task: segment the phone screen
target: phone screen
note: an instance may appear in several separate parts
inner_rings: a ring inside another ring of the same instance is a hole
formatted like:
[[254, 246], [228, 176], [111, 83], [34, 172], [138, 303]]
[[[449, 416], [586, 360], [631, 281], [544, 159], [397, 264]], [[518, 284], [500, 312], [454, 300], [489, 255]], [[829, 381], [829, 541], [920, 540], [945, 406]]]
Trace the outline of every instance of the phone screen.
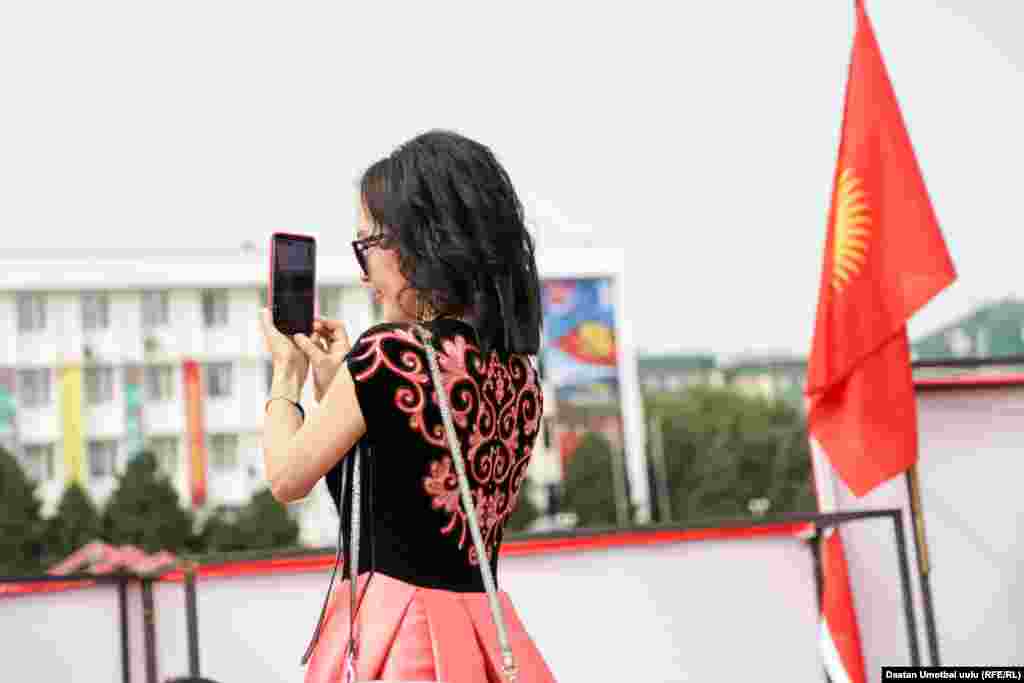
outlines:
[[283, 334], [290, 335], [298, 333], [311, 334], [314, 314], [315, 270], [315, 240], [311, 237], [276, 233], [272, 236], [271, 291], [271, 308], [275, 325]]

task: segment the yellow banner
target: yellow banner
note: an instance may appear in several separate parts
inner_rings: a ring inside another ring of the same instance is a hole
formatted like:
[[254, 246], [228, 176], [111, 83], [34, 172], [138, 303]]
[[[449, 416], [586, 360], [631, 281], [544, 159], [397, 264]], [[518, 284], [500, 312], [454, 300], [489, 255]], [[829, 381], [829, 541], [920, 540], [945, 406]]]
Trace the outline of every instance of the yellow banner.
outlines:
[[60, 369], [60, 403], [62, 426], [62, 441], [65, 476], [66, 483], [74, 481], [84, 485], [85, 446], [84, 439], [84, 424], [82, 406], [83, 384], [83, 373], [81, 365], [71, 365]]

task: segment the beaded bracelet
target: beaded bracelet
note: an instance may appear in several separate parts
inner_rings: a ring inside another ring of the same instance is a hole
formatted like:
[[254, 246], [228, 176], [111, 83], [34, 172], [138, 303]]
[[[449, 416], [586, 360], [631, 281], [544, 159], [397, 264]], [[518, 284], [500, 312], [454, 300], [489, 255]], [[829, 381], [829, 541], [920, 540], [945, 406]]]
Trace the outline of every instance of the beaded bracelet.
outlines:
[[275, 400], [283, 400], [293, 405], [299, 412], [301, 421], [304, 422], [305, 418], [304, 410], [299, 403], [284, 396], [273, 396], [266, 401], [265, 408], [265, 414], [269, 408], [270, 403]]

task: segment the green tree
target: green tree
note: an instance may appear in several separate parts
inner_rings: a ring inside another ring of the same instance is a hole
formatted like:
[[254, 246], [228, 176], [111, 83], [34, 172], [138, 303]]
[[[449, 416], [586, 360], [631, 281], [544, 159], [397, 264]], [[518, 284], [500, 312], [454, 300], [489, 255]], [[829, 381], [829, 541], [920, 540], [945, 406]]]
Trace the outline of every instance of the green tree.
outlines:
[[292, 519], [284, 505], [275, 500], [269, 489], [264, 489], [254, 495], [247, 505], [240, 509], [234, 519], [224, 510], [215, 512], [204, 525], [203, 534], [205, 548], [209, 551], [230, 551], [283, 548], [296, 545], [299, 534], [299, 524]]
[[48, 520], [46, 538], [46, 564], [52, 566], [83, 546], [94, 541], [102, 540], [102, 529], [101, 518], [96, 506], [85, 489], [73, 481], [65, 487], [54, 516]]
[[236, 530], [234, 523], [238, 514], [222, 508], [217, 508], [210, 513], [203, 524], [196, 548], [196, 552], [224, 552], [245, 550], [246, 546]]
[[505, 525], [505, 530], [510, 533], [524, 531], [539, 517], [541, 512], [533, 502], [532, 497], [532, 485], [528, 478], [524, 483], [517, 500], [516, 505], [511, 514], [508, 518]]
[[0, 448], [0, 575], [36, 574], [41, 568], [44, 524], [40, 516], [41, 502], [36, 498], [34, 485], [25, 474], [16, 459], [6, 451]]
[[617, 523], [612, 469], [614, 457], [611, 445], [605, 437], [597, 433], [588, 433], [583, 436], [568, 462], [566, 469], [562, 502], [563, 511], [576, 513], [578, 526], [613, 526]]
[[181, 507], [178, 495], [168, 478], [159, 471], [155, 456], [149, 452], [142, 452], [128, 464], [123, 474], [119, 476], [116, 489], [108, 500], [103, 515], [103, 528], [105, 537], [113, 544], [129, 544], [140, 548], [149, 553], [165, 550], [175, 553], [193, 549], [192, 538], [193, 520], [191, 514]]
[[749, 504], [752, 499], [764, 498], [770, 502], [770, 513], [806, 512], [815, 510], [810, 484], [810, 461], [803, 418], [793, 407], [783, 402], [747, 396], [730, 389], [696, 387], [674, 398], [662, 398], [648, 405], [648, 412], [662, 417], [665, 460], [669, 485], [673, 518], [678, 521], [751, 516]]

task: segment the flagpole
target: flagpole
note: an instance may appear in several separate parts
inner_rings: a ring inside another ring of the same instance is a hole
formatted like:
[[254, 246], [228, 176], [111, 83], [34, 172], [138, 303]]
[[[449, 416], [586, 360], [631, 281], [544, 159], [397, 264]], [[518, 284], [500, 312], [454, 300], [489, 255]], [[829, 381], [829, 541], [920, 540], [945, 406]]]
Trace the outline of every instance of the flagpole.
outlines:
[[924, 524], [924, 518], [922, 510], [919, 475], [916, 461], [906, 472], [906, 477], [909, 494], [913, 524], [915, 532], [915, 543], [920, 581], [924, 606], [924, 611], [930, 658], [932, 666], [940, 666], [939, 650], [930, 579], [930, 558]]

